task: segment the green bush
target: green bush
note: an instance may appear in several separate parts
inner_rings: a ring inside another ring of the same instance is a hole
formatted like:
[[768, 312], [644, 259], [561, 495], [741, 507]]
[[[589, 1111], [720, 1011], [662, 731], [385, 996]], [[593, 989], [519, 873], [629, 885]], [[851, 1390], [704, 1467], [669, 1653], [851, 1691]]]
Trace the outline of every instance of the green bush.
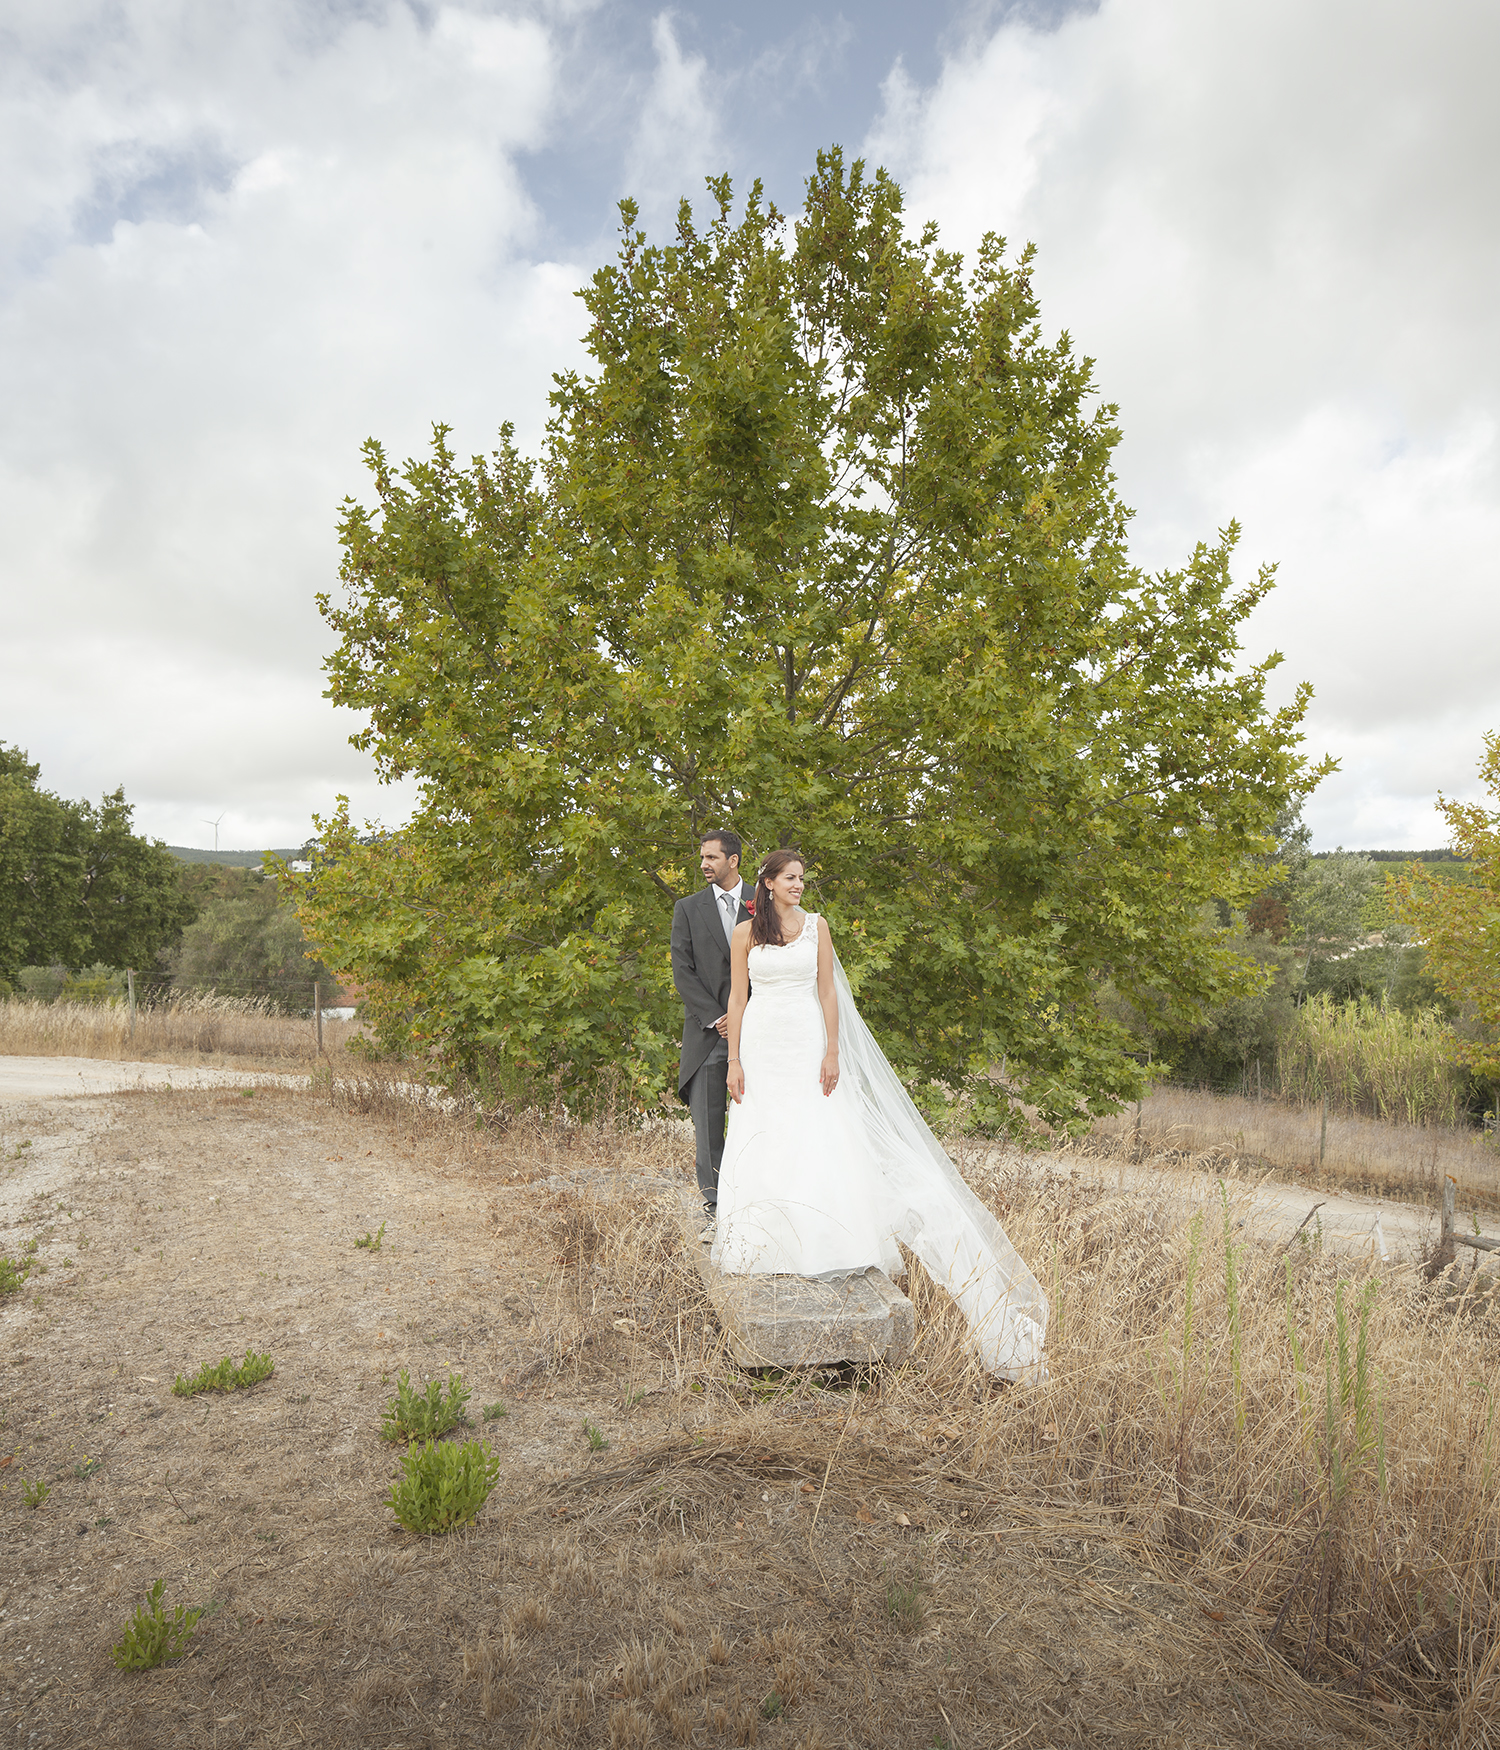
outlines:
[[310, 1008], [312, 982], [320, 981], [325, 1004], [335, 998], [337, 986], [326, 965], [308, 955], [309, 946], [292, 906], [281, 904], [275, 882], [264, 879], [259, 870], [214, 869], [211, 875], [193, 878], [200, 910], [165, 958], [177, 989], [211, 989], [226, 995], [263, 995], [282, 1009], [300, 1012]]
[[268, 1353], [257, 1354], [247, 1347], [244, 1362], [237, 1365], [227, 1355], [217, 1364], [206, 1364], [191, 1378], [178, 1374], [172, 1389], [174, 1394], [186, 1397], [205, 1391], [229, 1392], [255, 1384], [271, 1376], [274, 1371], [274, 1363]]
[[412, 1390], [407, 1369], [399, 1373], [397, 1393], [388, 1403], [382, 1426], [382, 1437], [389, 1441], [405, 1440], [409, 1442], [437, 1439], [460, 1424], [467, 1425], [469, 1419], [464, 1407], [472, 1394], [458, 1375], [449, 1374], [446, 1392], [441, 1381], [431, 1379], [419, 1393]]
[[105, 1005], [124, 1000], [127, 994], [126, 974], [101, 963], [74, 972], [61, 965], [21, 967], [16, 976], [23, 994], [34, 1001], [50, 1004], [57, 1001], [73, 1003]]
[[429, 1441], [420, 1446], [410, 1446], [402, 1458], [402, 1468], [386, 1500], [403, 1528], [421, 1534], [443, 1534], [475, 1519], [498, 1480], [500, 1462], [486, 1441], [470, 1441], [462, 1443]]
[[170, 1618], [160, 1607], [165, 1583], [158, 1577], [147, 1596], [147, 1605], [138, 1608], [121, 1641], [112, 1648], [112, 1656], [116, 1666], [125, 1671], [142, 1671], [151, 1669], [180, 1654], [185, 1650], [199, 1619], [204, 1613], [202, 1607], [188, 1609], [179, 1604]]

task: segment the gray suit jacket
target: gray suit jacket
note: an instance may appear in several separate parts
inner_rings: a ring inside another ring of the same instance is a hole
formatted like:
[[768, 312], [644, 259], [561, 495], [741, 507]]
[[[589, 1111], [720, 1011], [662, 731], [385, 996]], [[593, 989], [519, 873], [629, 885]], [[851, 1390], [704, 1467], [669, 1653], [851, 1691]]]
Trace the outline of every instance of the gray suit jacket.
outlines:
[[[684, 1003], [685, 1011], [678, 1087], [680, 1094], [720, 1039], [712, 1024], [727, 1012], [731, 981], [730, 958], [714, 884], [675, 903], [671, 929], [671, 956], [674, 984]], [[751, 916], [743, 901], [754, 890], [742, 881], [737, 921], [746, 921]]]

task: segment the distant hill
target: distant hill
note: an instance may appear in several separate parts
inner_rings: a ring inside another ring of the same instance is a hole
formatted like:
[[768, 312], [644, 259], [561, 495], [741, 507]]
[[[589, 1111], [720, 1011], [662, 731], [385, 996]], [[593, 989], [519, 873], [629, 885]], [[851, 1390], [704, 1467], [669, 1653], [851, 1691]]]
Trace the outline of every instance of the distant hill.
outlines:
[[[1376, 862], [1419, 862], [1423, 863], [1468, 862], [1467, 858], [1460, 858], [1450, 849], [1408, 850], [1354, 850], [1347, 848], [1354, 854], [1365, 856]], [[1337, 853], [1324, 851], [1311, 853], [1315, 859], [1332, 856]]]
[[188, 863], [215, 864], [241, 868], [260, 867], [266, 855], [273, 854], [289, 860], [302, 854], [302, 847], [279, 848], [270, 852], [258, 850], [207, 850], [168, 844], [167, 849], [175, 858]]

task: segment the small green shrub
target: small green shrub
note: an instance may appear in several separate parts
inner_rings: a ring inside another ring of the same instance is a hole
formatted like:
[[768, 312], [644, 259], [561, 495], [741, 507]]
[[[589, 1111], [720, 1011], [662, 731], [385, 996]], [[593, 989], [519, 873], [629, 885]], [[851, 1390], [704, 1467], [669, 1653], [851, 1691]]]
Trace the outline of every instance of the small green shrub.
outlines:
[[22, 1477], [22, 1490], [24, 1502], [27, 1507], [35, 1510], [45, 1501], [51, 1492], [50, 1487], [43, 1479], [28, 1480]]
[[407, 1370], [402, 1369], [398, 1377], [396, 1396], [389, 1400], [382, 1424], [382, 1437], [389, 1441], [405, 1440], [410, 1442], [435, 1440], [459, 1425], [468, 1425], [469, 1419], [464, 1407], [471, 1395], [459, 1375], [449, 1374], [446, 1391], [441, 1381], [433, 1379], [419, 1392], [412, 1389]]
[[506, 1405], [502, 1402], [497, 1402], [484, 1406], [482, 1413], [482, 1421], [487, 1422], [504, 1418], [509, 1414]]
[[158, 1577], [147, 1596], [147, 1606], [138, 1607], [121, 1641], [112, 1648], [113, 1661], [123, 1671], [149, 1670], [180, 1654], [184, 1651], [203, 1612], [202, 1608], [186, 1608], [179, 1604], [169, 1618], [160, 1606], [165, 1583]]
[[590, 1451], [597, 1452], [607, 1447], [609, 1443], [600, 1429], [590, 1421], [585, 1420], [583, 1426]]
[[174, 1394], [185, 1397], [206, 1391], [229, 1392], [247, 1387], [270, 1377], [274, 1371], [274, 1363], [268, 1353], [258, 1354], [247, 1347], [244, 1362], [237, 1365], [228, 1355], [215, 1365], [206, 1363], [192, 1379], [178, 1374], [172, 1389]]
[[402, 1468], [386, 1500], [401, 1525], [410, 1531], [429, 1535], [446, 1533], [475, 1519], [498, 1480], [500, 1461], [486, 1441], [468, 1441], [463, 1443], [430, 1441], [409, 1447], [402, 1460]]
[[26, 1256], [14, 1262], [7, 1256], [0, 1254], [0, 1296], [19, 1291], [24, 1284], [31, 1269], [32, 1260]]
[[366, 1249], [377, 1252], [381, 1250], [383, 1238], [387, 1224], [383, 1221], [377, 1231], [372, 1234], [369, 1230], [361, 1237], [355, 1238], [354, 1245], [357, 1249]]

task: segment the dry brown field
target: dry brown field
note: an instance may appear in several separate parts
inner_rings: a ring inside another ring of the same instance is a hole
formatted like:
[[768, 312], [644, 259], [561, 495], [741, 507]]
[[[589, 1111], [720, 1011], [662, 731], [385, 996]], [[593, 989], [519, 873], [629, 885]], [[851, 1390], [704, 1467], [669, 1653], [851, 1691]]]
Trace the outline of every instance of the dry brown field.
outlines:
[[[1048, 1385], [997, 1389], [969, 1363], [956, 1319], [917, 1279], [918, 1349], [900, 1369], [778, 1377], [731, 1366], [674, 1216], [691, 1140], [680, 1124], [635, 1133], [540, 1122], [496, 1130], [408, 1102], [370, 1075], [326, 1090], [133, 1094], [0, 1107], [0, 1254], [37, 1242], [32, 1275], [0, 1304], [0, 1724], [18, 1745], [869, 1746], [920, 1750], [1093, 1745], [1500, 1745], [1499, 1324], [1485, 1274], [1453, 1284], [1236, 1238], [1211, 1185], [1196, 1217], [977, 1151], [962, 1163], [1054, 1294]], [[416, 1380], [462, 1374], [476, 1426], [501, 1458], [501, 1481], [471, 1528], [437, 1540], [402, 1532], [383, 1500], [396, 1464], [380, 1419], [401, 1368]], [[157, 1577], [168, 1602], [208, 1607], [185, 1656], [149, 1674], [116, 1671], [109, 1650]], [[174, 1397], [173, 1377], [249, 1347], [272, 1353], [274, 1376], [232, 1396]], [[23, 1505], [23, 1480], [50, 1484], [39, 1508]], [[352, 1243], [386, 1223], [379, 1252]]]
[[[260, 1000], [189, 994], [171, 1003], [138, 1009], [133, 1030], [125, 1004], [42, 1003], [20, 998], [0, 999], [0, 1055], [82, 1057], [260, 1070], [311, 1069], [319, 1060], [315, 1021], [277, 1013]], [[337, 1068], [351, 1062], [346, 1046], [362, 1032], [359, 1021], [324, 1018], [323, 1059]]]

